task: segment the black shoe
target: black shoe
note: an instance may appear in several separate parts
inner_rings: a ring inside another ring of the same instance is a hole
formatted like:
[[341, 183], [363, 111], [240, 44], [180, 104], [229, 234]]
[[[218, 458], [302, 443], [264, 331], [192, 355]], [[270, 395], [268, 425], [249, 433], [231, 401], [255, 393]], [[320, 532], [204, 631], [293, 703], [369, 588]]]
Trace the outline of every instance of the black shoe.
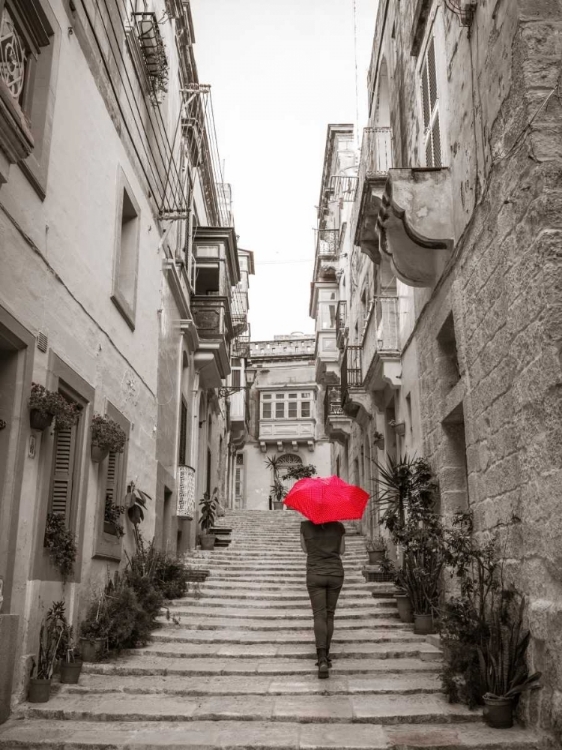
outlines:
[[318, 666], [318, 678], [321, 679], [329, 678], [329, 666], [327, 658], [323, 658], [319, 659]]
[[[327, 659], [329, 669], [330, 668], [332, 667], [332, 660], [330, 657], [326, 657]], [[319, 666], [319, 662], [317, 661], [315, 664], [315, 666]]]

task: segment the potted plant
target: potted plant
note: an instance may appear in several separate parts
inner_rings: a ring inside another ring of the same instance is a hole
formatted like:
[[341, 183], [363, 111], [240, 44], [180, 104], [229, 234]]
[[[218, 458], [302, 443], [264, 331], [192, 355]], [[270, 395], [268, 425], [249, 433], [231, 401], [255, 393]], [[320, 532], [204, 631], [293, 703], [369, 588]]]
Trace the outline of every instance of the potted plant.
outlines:
[[214, 549], [216, 539], [216, 535], [209, 533], [214, 525], [216, 516], [216, 502], [214, 497], [211, 497], [207, 491], [199, 502], [201, 509], [199, 524], [201, 528], [201, 548], [204, 550], [210, 550]]
[[279, 478], [276, 478], [271, 486], [271, 494], [273, 498], [273, 510], [283, 510], [284, 505], [283, 500], [287, 493], [287, 491], [282, 482]]
[[30, 428], [42, 431], [49, 427], [55, 417], [56, 423], [56, 427], [60, 429], [69, 428], [75, 424], [78, 417], [78, 411], [76, 405], [66, 400], [60, 393], [51, 391], [41, 385], [33, 382], [29, 401], [30, 417]]
[[375, 430], [374, 434], [373, 435], [373, 439], [375, 447], [381, 450], [384, 450], [385, 444], [385, 439], [383, 434]]
[[123, 451], [127, 438], [125, 431], [121, 428], [119, 424], [105, 416], [97, 414], [92, 418], [91, 431], [91, 455], [92, 461], [98, 463], [104, 460], [110, 452], [119, 453]]
[[490, 613], [488, 635], [484, 643], [477, 648], [482, 682], [485, 691], [483, 698], [485, 704], [484, 719], [489, 726], [495, 728], [510, 728], [513, 724], [513, 710], [520, 695], [523, 691], [540, 689], [540, 671], [530, 674], [526, 662], [526, 653], [530, 637], [529, 631], [523, 631], [523, 615], [525, 601], [522, 597], [519, 607], [513, 612], [514, 608], [512, 592], [502, 591], [494, 599], [493, 605]]
[[49, 701], [51, 682], [59, 650], [60, 643], [67, 625], [64, 609], [64, 602], [60, 601], [54, 603], [48, 611], [42, 622], [40, 632], [38, 657], [37, 661], [33, 660], [28, 695], [29, 702], [36, 703], [41, 703]]
[[386, 557], [386, 545], [385, 540], [380, 535], [372, 539], [366, 539], [365, 545], [369, 560], [369, 565], [380, 565]]
[[106, 650], [108, 634], [110, 627], [108, 608], [105, 591], [101, 591], [91, 602], [86, 615], [80, 626], [80, 651], [83, 661], [88, 662], [98, 662]]
[[47, 550], [52, 563], [60, 572], [64, 582], [73, 574], [77, 551], [76, 539], [71, 530], [67, 528], [64, 518], [59, 514], [50, 512], [47, 516], [44, 540], [44, 545]]
[[104, 532], [114, 535], [119, 539], [125, 535], [125, 529], [122, 522], [122, 515], [126, 512], [126, 507], [114, 504], [111, 499], [111, 495], [106, 495], [104, 511]]
[[60, 681], [64, 684], [76, 684], [78, 683], [83, 663], [77, 652], [73, 635], [73, 628], [67, 622], [62, 636], [59, 649], [60, 659]]

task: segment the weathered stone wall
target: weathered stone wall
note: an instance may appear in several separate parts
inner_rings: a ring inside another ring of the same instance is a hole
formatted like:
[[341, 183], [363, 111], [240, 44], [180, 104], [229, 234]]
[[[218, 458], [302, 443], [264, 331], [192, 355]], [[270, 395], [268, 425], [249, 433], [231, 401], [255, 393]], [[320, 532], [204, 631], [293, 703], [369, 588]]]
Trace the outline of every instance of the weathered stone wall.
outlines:
[[[423, 437], [418, 449], [431, 459], [440, 479], [442, 509], [446, 514], [465, 507], [473, 509], [478, 533], [498, 530], [507, 547], [509, 579], [527, 599], [526, 620], [533, 636], [529, 656], [532, 668], [543, 671], [543, 690], [525, 697], [521, 713], [529, 722], [562, 732], [562, 490], [562, 403], [561, 399], [562, 277], [562, 113], [559, 96], [562, 52], [562, 2], [479, 2], [470, 38], [454, 16], [434, 2], [436, 35], [442, 32], [441, 85], [444, 99], [442, 129], [453, 185], [456, 243], [453, 260], [435, 289], [416, 291], [417, 322], [410, 345], [403, 357], [404, 372], [410, 348], [417, 347]], [[410, 57], [411, 15], [407, 12], [390, 17], [381, 45], [396, 62], [391, 74], [392, 121], [400, 166], [420, 166], [416, 60]], [[389, 37], [393, 23], [395, 41]]]

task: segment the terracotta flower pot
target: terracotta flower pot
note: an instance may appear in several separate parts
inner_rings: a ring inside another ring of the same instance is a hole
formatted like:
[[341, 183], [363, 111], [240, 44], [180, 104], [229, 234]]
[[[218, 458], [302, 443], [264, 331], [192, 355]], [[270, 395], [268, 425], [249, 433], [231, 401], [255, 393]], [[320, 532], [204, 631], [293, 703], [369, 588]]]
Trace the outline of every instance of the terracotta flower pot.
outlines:
[[53, 415], [49, 414], [45, 414], [37, 409], [30, 409], [30, 427], [35, 430], [43, 431], [50, 426], [53, 420]]
[[62, 662], [60, 666], [60, 682], [64, 684], [78, 684], [83, 662], [78, 660], [74, 662]]
[[397, 605], [399, 616], [402, 622], [407, 623], [412, 623], [414, 619], [411, 601], [409, 596], [406, 594], [398, 594], [395, 596]]
[[216, 540], [216, 536], [211, 534], [201, 534], [201, 549], [208, 551], [214, 549]]
[[487, 725], [493, 728], [504, 729], [513, 727], [513, 701], [509, 698], [501, 698], [497, 699], [483, 697], [485, 705], [483, 715], [484, 720]]
[[32, 703], [43, 703], [48, 702], [50, 695], [51, 680], [30, 678], [28, 694], [28, 701]]
[[101, 463], [108, 455], [110, 451], [106, 448], [102, 448], [96, 444], [92, 443], [91, 446], [91, 458], [94, 463]]
[[426, 635], [434, 633], [434, 629], [433, 618], [432, 614], [414, 614], [414, 633], [421, 635]]
[[105, 639], [94, 639], [80, 638], [80, 652], [84, 662], [97, 662], [103, 654], [105, 647]]

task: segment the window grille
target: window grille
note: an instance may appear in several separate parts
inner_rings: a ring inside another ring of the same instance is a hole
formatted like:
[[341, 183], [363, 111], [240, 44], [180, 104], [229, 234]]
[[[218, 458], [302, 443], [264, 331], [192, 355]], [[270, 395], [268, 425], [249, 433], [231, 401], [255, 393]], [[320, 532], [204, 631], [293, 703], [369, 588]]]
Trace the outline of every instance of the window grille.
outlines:
[[432, 35], [426, 51], [421, 73], [421, 91], [424, 129], [424, 142], [426, 162], [427, 167], [442, 167], [442, 155], [438, 90], [436, 61], [434, 37]]

